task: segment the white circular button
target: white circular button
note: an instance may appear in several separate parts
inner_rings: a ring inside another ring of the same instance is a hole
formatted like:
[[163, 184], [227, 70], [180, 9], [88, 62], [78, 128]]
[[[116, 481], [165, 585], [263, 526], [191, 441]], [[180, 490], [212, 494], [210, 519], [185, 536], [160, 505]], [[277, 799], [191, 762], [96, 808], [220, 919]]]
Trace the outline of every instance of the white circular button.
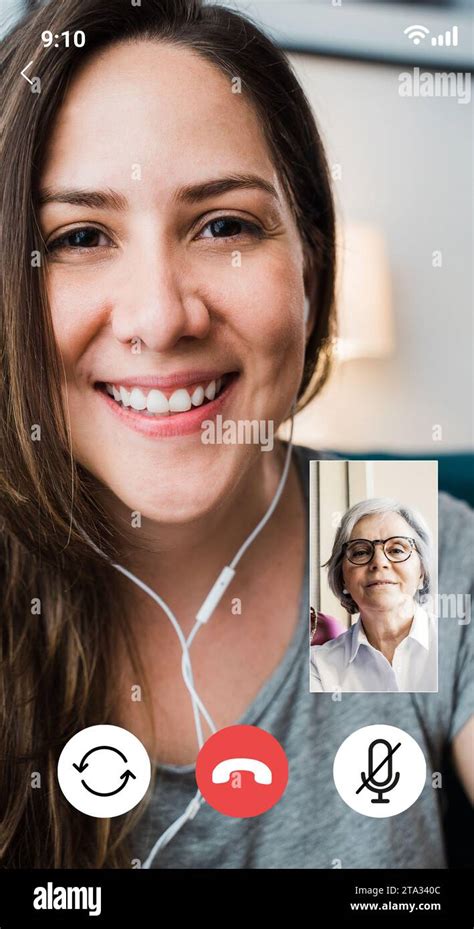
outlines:
[[377, 818], [391, 817], [408, 809], [420, 796], [426, 781], [426, 762], [422, 750], [412, 736], [397, 727], [381, 724], [360, 728], [347, 737], [336, 753], [333, 768], [334, 782], [339, 794], [348, 806], [362, 815]]
[[135, 807], [145, 795], [151, 779], [151, 764], [148, 754], [139, 739], [126, 729], [112, 725], [95, 725], [82, 730], [74, 735], [63, 748], [58, 763], [57, 775], [61, 791], [72, 806], [87, 815], [99, 818], [108, 818], [120, 815]]

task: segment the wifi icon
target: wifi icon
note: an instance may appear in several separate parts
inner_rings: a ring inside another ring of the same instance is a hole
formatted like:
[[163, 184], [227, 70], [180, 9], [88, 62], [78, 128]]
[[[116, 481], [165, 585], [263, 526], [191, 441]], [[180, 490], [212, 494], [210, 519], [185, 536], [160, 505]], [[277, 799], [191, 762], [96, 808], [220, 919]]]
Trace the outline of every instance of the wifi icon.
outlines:
[[408, 38], [412, 41], [414, 45], [419, 45], [422, 39], [423, 39], [429, 34], [430, 30], [424, 26], [416, 24], [417, 25], [408, 26], [404, 31]]

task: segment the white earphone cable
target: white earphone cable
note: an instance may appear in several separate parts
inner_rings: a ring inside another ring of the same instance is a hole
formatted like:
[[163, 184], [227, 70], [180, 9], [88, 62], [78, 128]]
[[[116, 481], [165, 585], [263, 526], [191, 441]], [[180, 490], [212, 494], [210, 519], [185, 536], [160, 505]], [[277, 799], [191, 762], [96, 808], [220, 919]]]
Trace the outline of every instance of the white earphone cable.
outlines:
[[[270, 519], [281, 497], [286, 481], [290, 464], [296, 399], [291, 408], [291, 428], [283, 471], [276, 492], [268, 509], [258, 524], [241, 546], [229, 565], [224, 568], [196, 615], [196, 622], [187, 639], [184, 635], [177, 619], [170, 607], [159, 595], [130, 571], [117, 563], [113, 562], [98, 548], [72, 517], [78, 530], [98, 554], [105, 558], [115, 569], [125, 576], [151, 597], [161, 608], [170, 621], [178, 637], [182, 651], [181, 669], [184, 682], [190, 694], [193, 710], [197, 740], [200, 750], [204, 742], [200, 714], [206, 721], [210, 730], [215, 733], [217, 728], [195, 688], [190, 653], [190, 649], [198, 631], [209, 619], [234, 576], [236, 567], [244, 554]], [[205, 801], [198, 789], [183, 813], [176, 819], [156, 841], [143, 864], [143, 869], [149, 869], [159, 851], [167, 845], [187, 821], [193, 818]]]

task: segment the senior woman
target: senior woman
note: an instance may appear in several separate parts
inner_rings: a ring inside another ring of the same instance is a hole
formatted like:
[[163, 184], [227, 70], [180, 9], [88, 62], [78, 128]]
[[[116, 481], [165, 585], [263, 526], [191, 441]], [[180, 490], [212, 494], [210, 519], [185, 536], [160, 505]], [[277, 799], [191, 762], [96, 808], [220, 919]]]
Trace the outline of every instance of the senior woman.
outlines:
[[328, 565], [329, 586], [349, 614], [359, 613], [359, 617], [346, 632], [322, 646], [313, 646], [311, 650], [311, 691], [353, 691], [358, 692], [389, 691], [428, 692], [437, 691], [437, 627], [435, 618], [429, 615], [423, 606], [430, 599], [432, 560], [430, 533], [421, 515], [414, 510], [390, 498], [374, 498], [356, 504], [345, 513], [336, 534]]

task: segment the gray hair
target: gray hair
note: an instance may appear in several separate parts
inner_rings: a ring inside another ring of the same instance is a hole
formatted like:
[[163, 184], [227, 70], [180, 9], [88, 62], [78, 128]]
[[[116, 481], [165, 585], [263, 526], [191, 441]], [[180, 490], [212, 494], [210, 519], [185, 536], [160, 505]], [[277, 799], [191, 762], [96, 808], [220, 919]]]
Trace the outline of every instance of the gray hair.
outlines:
[[326, 565], [328, 569], [328, 581], [330, 588], [345, 609], [350, 613], [359, 612], [359, 608], [350, 595], [342, 593], [345, 588], [342, 569], [344, 553], [343, 546], [350, 538], [353, 529], [359, 520], [367, 516], [379, 513], [394, 512], [400, 515], [412, 529], [423, 573], [423, 585], [421, 589], [416, 591], [414, 598], [418, 603], [423, 603], [429, 599], [432, 585], [432, 544], [430, 532], [423, 517], [415, 510], [391, 498], [373, 498], [358, 503], [351, 507], [343, 516], [336, 534], [331, 555]]

